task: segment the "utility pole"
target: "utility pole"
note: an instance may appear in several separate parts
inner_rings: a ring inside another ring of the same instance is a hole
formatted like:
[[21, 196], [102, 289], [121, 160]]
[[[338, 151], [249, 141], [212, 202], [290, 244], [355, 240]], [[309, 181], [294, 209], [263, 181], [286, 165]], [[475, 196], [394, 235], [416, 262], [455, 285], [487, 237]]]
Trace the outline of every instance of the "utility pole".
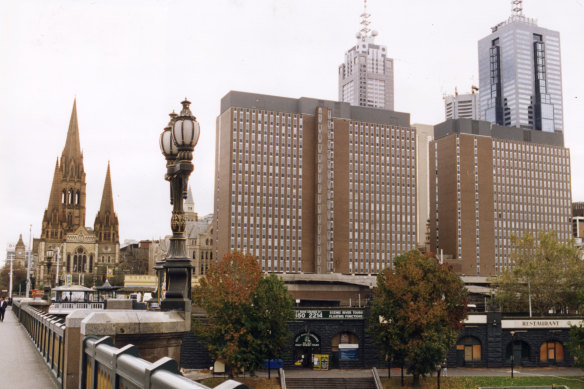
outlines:
[[[26, 293], [25, 297], [28, 298], [30, 297], [31, 282], [30, 275], [31, 267], [32, 245], [32, 225], [33, 224], [29, 225], [29, 246], [27, 262], [27, 272], [26, 289]], [[25, 252], [26, 254], [26, 250], [25, 248]]]
[[13, 281], [13, 264], [14, 258], [11, 258], [10, 263], [10, 273], [9, 292], [9, 299], [12, 300]]

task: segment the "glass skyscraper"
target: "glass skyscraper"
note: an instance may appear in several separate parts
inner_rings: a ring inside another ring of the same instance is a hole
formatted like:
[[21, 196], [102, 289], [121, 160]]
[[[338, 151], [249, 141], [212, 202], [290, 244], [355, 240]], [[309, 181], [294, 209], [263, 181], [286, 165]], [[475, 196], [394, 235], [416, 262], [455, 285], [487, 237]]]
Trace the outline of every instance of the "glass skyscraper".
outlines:
[[539, 27], [536, 20], [525, 17], [520, 6], [514, 9], [512, 15], [505, 21], [492, 28], [492, 33], [479, 41], [478, 45], [479, 57], [480, 119], [501, 125], [526, 128], [549, 132], [563, 132], [562, 89], [560, 47], [560, 40], [558, 32]]

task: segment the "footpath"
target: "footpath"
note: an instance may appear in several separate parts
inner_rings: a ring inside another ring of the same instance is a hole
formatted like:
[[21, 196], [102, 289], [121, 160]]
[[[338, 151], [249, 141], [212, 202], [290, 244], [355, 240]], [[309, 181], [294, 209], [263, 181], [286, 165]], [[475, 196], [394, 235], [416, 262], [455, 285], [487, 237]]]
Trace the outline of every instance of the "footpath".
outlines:
[[[285, 374], [287, 378], [352, 378], [371, 377], [371, 369], [333, 369], [326, 371], [317, 371], [309, 369], [302, 369], [286, 369]], [[514, 370], [515, 377], [540, 376], [572, 377], [584, 383], [584, 371], [578, 368], [554, 367], [528, 368], [517, 367]], [[508, 367], [504, 368], [447, 368], [447, 376], [503, 376], [510, 377], [511, 373], [511, 369]], [[213, 377], [208, 371], [188, 370], [183, 374], [190, 379], [197, 380]], [[256, 371], [255, 375], [259, 377], [268, 377], [267, 370]], [[401, 373], [400, 369], [391, 369], [391, 377], [399, 377]], [[378, 369], [379, 377], [387, 377], [387, 369]], [[271, 370], [271, 377], [278, 377], [278, 370]]]
[[20, 389], [57, 388], [49, 374], [49, 370], [24, 329], [20, 324], [9, 306], [6, 311], [4, 321], [0, 323], [0, 368], [2, 372], [1, 382], [8, 387], [18, 388]]

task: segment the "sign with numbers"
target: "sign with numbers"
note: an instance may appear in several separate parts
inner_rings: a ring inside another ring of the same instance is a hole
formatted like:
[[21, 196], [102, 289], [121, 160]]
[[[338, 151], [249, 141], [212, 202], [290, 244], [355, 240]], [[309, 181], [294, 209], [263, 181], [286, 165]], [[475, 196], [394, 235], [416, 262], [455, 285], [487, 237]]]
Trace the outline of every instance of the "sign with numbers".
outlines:
[[327, 310], [313, 309], [297, 309], [295, 312], [295, 319], [323, 319], [350, 320], [362, 320], [364, 317], [364, 311], [359, 309], [341, 309], [335, 310], [331, 309]]

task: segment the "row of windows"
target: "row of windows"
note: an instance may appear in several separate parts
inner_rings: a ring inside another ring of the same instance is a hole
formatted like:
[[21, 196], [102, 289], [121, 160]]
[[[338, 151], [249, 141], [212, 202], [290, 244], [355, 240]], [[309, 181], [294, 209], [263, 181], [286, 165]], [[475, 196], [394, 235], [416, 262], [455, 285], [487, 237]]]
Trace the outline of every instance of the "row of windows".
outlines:
[[[252, 123], [258, 122], [258, 123], [262, 122], [267, 125], [269, 119], [270, 125], [276, 123], [279, 127], [280, 123], [297, 126], [297, 125], [302, 126], [303, 122], [302, 116], [294, 114], [273, 112], [253, 109], [251, 109], [251, 117]], [[250, 109], [235, 108], [233, 112], [233, 117], [234, 123], [239, 118], [240, 123], [244, 121], [249, 122], [250, 118]]]
[[[530, 143], [517, 142], [493, 139], [493, 150], [498, 152], [505, 151], [505, 152], [510, 151], [516, 152], [531, 153], [533, 159], [533, 156], [554, 156], [569, 157], [569, 153], [568, 149], [557, 147], [547, 146]], [[519, 155], [516, 153], [511, 153], [510, 156]]]

